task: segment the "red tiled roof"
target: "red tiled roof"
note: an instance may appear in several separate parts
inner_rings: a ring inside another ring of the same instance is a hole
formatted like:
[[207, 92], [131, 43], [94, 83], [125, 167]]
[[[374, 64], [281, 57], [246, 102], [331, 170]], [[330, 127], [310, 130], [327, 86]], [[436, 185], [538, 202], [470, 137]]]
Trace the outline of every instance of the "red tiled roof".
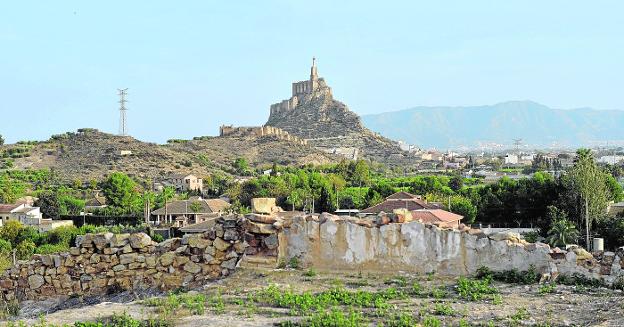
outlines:
[[413, 220], [419, 220], [425, 223], [433, 224], [443, 222], [441, 223], [446, 223], [458, 221], [464, 218], [463, 216], [450, 212], [440, 209], [426, 209], [424, 210], [415, 210], [411, 212]]
[[391, 213], [396, 209], [406, 209], [410, 211], [422, 209], [426, 209], [430, 208], [428, 204], [421, 200], [415, 199], [409, 200], [387, 200], [381, 203], [363, 210], [362, 209], [361, 213], [378, 213], [382, 212]]
[[0, 213], [9, 213], [13, 210], [21, 205], [22, 204], [0, 204]]

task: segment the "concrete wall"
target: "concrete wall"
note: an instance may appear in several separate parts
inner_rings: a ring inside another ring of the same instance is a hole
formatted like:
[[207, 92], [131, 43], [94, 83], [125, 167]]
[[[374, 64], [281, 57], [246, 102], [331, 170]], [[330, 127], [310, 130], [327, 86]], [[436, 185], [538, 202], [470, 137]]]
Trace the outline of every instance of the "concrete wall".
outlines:
[[615, 253], [606, 251], [599, 260], [580, 248], [569, 252], [551, 249], [547, 244], [537, 243], [528, 243], [512, 233], [503, 233], [488, 236], [478, 230], [442, 229], [433, 225], [425, 225], [419, 222], [395, 223], [378, 226], [351, 218], [323, 214], [319, 217], [296, 217], [280, 234], [280, 256], [285, 260], [298, 256], [303, 264], [321, 269], [332, 269], [355, 271], [385, 271], [392, 270], [422, 273], [435, 272], [445, 275], [466, 275], [475, 273], [479, 267], [485, 266], [496, 271], [515, 269], [522, 271], [527, 270], [532, 265], [541, 272], [549, 275], [579, 273], [592, 278], [600, 278], [609, 284], [623, 274], [622, 269], [624, 265], [624, 249]]

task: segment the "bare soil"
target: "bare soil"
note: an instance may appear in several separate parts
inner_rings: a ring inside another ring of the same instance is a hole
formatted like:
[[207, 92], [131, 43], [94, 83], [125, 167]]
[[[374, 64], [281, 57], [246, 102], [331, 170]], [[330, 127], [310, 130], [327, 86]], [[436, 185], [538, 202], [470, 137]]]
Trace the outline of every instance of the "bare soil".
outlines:
[[[94, 304], [84, 303], [74, 299], [74, 303], [47, 303], [27, 304], [22, 310], [21, 316], [14, 318], [33, 326], [43, 318], [47, 324], [60, 325], [66, 324], [71, 325], [77, 321], [94, 321], [116, 314], [126, 314], [141, 320], [158, 317], [165, 318], [174, 326], [271, 326], [285, 321], [305, 322], [311, 313], [299, 316], [286, 308], [278, 308], [251, 300], [255, 294], [271, 285], [277, 285], [279, 290], [291, 290], [297, 293], [308, 292], [316, 293], [337, 287], [374, 292], [394, 288], [408, 293], [414, 283], [420, 284], [425, 292], [420, 296], [408, 295], [402, 298], [390, 300], [390, 309], [382, 315], [374, 309], [342, 306], [336, 308], [343, 311], [355, 310], [362, 313], [365, 318], [364, 326], [379, 326], [385, 323], [386, 316], [401, 312], [412, 316], [416, 325], [427, 317], [440, 321], [442, 326], [457, 326], [466, 323], [473, 326], [624, 326], [624, 296], [621, 291], [603, 288], [557, 285], [551, 293], [540, 292], [541, 285], [521, 285], [493, 282], [500, 293], [501, 304], [491, 300], [468, 301], [462, 298], [456, 292], [457, 277], [413, 275], [398, 272], [391, 274], [380, 274], [352, 272], [320, 272], [315, 274], [300, 270], [257, 271], [241, 269], [231, 277], [206, 285], [201, 290], [192, 290], [191, 294], [206, 294], [205, 311], [201, 314], [194, 314], [188, 310], [182, 309], [163, 314], [162, 308], [147, 305], [142, 299], [153, 298], [154, 294], [128, 294], [114, 298], [102, 298], [103, 302]], [[451, 307], [453, 311], [445, 315], [436, 311], [436, 305]], [[447, 294], [432, 296], [431, 290], [445, 290]], [[220, 307], [216, 297], [223, 301]], [[156, 297], [167, 297], [165, 293]]]

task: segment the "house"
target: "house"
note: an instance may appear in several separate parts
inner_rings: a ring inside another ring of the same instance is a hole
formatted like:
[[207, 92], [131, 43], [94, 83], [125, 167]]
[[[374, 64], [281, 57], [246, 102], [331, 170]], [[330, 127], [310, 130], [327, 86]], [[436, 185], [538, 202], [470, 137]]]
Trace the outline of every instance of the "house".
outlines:
[[33, 207], [24, 203], [19, 204], [0, 204], [0, 226], [3, 226], [8, 220], [15, 220], [27, 226], [31, 226], [37, 228], [40, 232], [44, 232], [63, 226], [73, 225], [72, 220], [60, 220], [44, 219], [39, 207]]
[[439, 209], [420, 209], [411, 211], [412, 219], [417, 220], [423, 223], [436, 225], [440, 227], [453, 228], [458, 228], [460, 224], [461, 219], [463, 219], [463, 216], [444, 210]]
[[39, 224], [42, 218], [42, 215], [39, 207], [33, 207], [24, 203], [19, 204], [0, 204], [0, 226], [4, 225], [8, 220], [16, 220], [22, 223], [22, 224], [31, 226]]
[[9, 220], [16, 220], [17, 215], [16, 212], [17, 211], [21, 209], [26, 207], [26, 205], [22, 203], [23, 204], [0, 204], [0, 226], [2, 226]]
[[614, 217], [619, 215], [620, 214], [624, 213], [624, 202], [619, 202], [617, 203], [613, 203], [609, 205], [607, 210], [608, 214], [609, 215]]
[[402, 191], [391, 195], [382, 202], [378, 204], [360, 211], [360, 214], [369, 215], [378, 214], [381, 212], [390, 213], [397, 209], [406, 209], [410, 211], [422, 209], [434, 209], [438, 208], [428, 203], [419, 196]]
[[165, 207], [154, 210], [151, 214], [154, 218], [152, 222], [156, 225], [165, 224], [170, 224], [177, 227], [182, 227], [199, 223], [223, 214], [230, 206], [230, 204], [220, 199], [203, 199], [199, 197], [187, 200], [173, 201], [169, 203]]
[[504, 163], [514, 165], [519, 163], [519, 159], [518, 155], [514, 154], [506, 154], [506, 156], [504, 158]]
[[102, 209], [107, 207], [106, 202], [106, 198], [102, 196], [96, 195], [93, 197], [85, 200], [85, 211], [87, 212], [99, 209]]
[[203, 192], [203, 180], [192, 174], [174, 174], [163, 180], [159, 188], [169, 186], [173, 186], [177, 191], [182, 192], [194, 191]]

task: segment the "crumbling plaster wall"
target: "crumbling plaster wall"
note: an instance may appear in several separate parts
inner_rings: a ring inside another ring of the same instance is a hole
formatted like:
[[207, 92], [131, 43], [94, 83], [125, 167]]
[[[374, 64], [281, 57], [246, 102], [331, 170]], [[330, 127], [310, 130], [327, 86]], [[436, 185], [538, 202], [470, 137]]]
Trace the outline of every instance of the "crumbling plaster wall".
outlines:
[[397, 223], [371, 227], [356, 220], [329, 215], [322, 215], [318, 218], [310, 217], [295, 217], [291, 223], [281, 231], [280, 257], [286, 260], [291, 257], [298, 257], [304, 265], [325, 269], [373, 271], [403, 271], [421, 273], [434, 272], [445, 275], [466, 275], [473, 274], [482, 266], [498, 271], [514, 269], [525, 271], [534, 266], [537, 271], [551, 275], [562, 273], [570, 274], [577, 273], [611, 283], [622, 275], [623, 253], [605, 252], [600, 261], [595, 258], [579, 260], [575, 252], [552, 249], [546, 244], [528, 242], [499, 235], [489, 237], [477, 230], [464, 230], [442, 229], [433, 225], [425, 225], [419, 222]]

